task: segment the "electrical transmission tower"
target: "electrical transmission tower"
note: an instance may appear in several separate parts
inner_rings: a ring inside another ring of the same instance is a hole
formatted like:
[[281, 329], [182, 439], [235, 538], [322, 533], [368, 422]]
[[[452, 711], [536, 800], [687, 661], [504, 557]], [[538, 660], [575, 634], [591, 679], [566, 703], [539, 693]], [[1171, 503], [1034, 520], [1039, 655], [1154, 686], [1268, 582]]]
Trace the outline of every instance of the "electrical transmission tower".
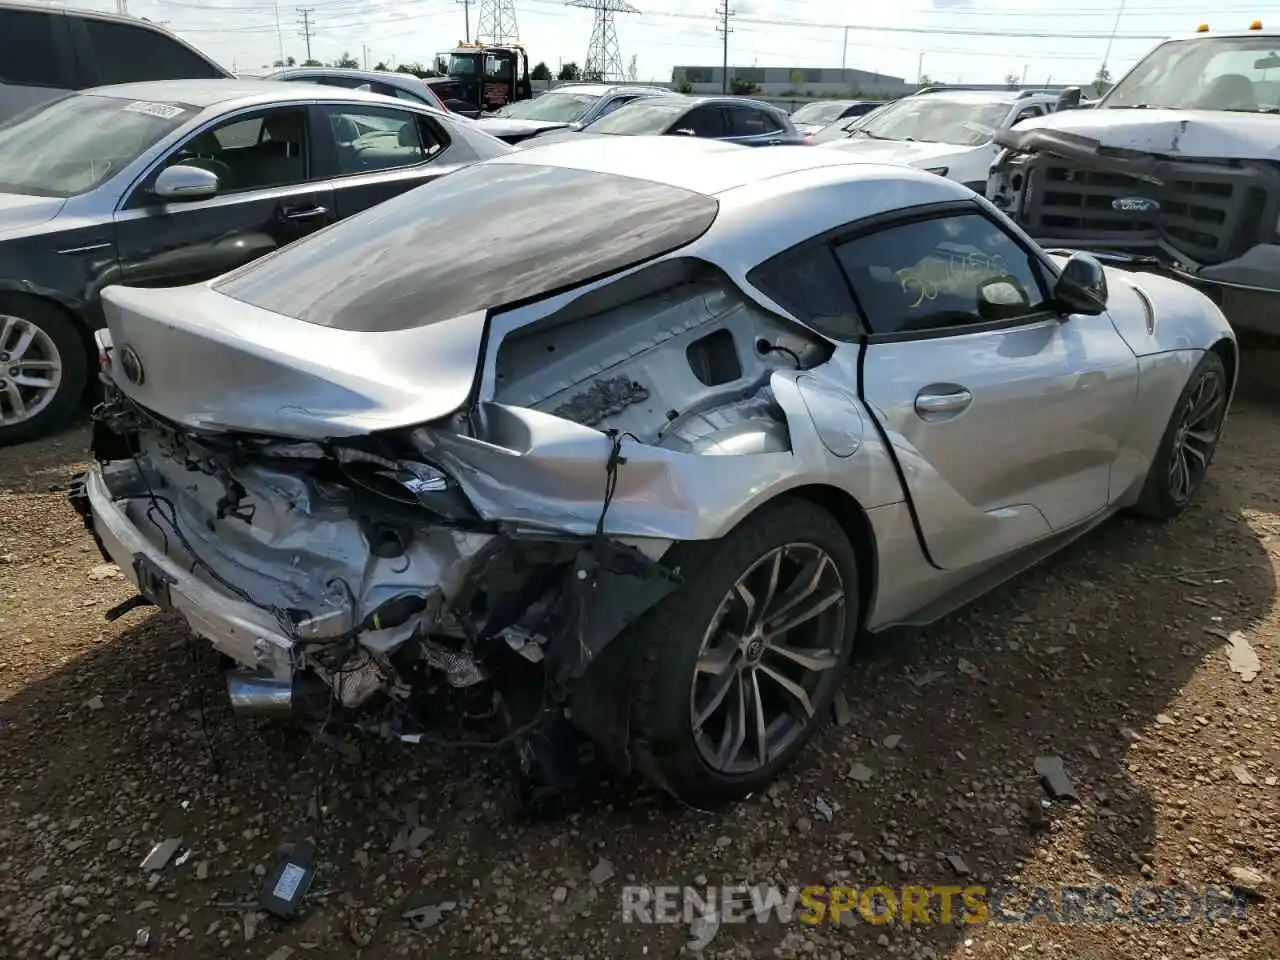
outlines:
[[722, 37], [722, 93], [727, 94], [729, 88], [728, 65], [728, 36], [734, 31], [729, 27], [730, 19], [736, 12], [729, 7], [728, 0], [722, 0], [721, 6], [717, 8], [715, 12], [721, 19], [721, 24], [717, 27], [717, 31]]
[[475, 40], [480, 43], [500, 44], [518, 42], [519, 37], [514, 0], [479, 0]]
[[305, 7], [299, 7], [297, 9], [301, 26], [299, 33], [305, 40], [306, 48], [306, 61], [312, 61], [311, 41], [314, 34], [314, 21], [312, 17], [315, 8]]
[[583, 73], [584, 79], [596, 79], [610, 81], [623, 81], [624, 72], [614, 19], [616, 13], [640, 13], [639, 9], [624, 0], [568, 0], [566, 5], [592, 10], [594, 14], [593, 26]]

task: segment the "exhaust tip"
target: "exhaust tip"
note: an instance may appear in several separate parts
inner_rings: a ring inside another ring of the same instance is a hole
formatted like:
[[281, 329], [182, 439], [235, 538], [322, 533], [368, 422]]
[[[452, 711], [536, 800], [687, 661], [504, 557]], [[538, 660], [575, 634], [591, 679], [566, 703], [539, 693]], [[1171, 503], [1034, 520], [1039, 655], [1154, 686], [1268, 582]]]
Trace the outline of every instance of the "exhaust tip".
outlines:
[[232, 709], [239, 714], [249, 716], [263, 716], [284, 717], [293, 714], [293, 693], [291, 683], [267, 678], [241, 670], [232, 670], [225, 675], [228, 696]]

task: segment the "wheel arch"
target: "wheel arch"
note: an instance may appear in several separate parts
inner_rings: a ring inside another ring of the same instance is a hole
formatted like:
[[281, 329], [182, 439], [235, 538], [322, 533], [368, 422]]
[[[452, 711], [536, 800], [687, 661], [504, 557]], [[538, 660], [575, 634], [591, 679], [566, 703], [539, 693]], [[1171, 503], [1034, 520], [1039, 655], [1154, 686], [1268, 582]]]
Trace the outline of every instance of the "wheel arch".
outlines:
[[93, 372], [97, 369], [98, 361], [93, 336], [93, 327], [83, 314], [62, 298], [43, 292], [38, 292], [11, 286], [0, 286], [0, 311], [8, 303], [34, 302], [55, 309], [68, 319], [79, 334], [90, 375], [82, 399], [87, 400], [95, 396], [97, 385]]
[[1227, 395], [1229, 400], [1233, 397], [1237, 381], [1239, 361], [1239, 346], [1231, 337], [1222, 337], [1210, 347], [1210, 352], [1216, 353], [1223, 362], [1228, 378], [1228, 390]]
[[858, 562], [859, 618], [858, 627], [862, 629], [872, 607], [878, 583], [878, 555], [872, 526], [864, 508], [855, 497], [843, 490], [826, 484], [810, 484], [789, 489], [757, 507], [753, 514], [788, 497], [805, 499], [819, 507], [832, 516], [851, 542]]

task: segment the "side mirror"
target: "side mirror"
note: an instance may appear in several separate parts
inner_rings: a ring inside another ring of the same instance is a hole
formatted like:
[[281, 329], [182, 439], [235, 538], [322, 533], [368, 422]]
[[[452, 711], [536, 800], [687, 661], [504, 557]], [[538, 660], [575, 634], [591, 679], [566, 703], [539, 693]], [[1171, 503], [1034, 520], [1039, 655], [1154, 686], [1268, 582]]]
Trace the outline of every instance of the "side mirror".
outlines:
[[190, 165], [177, 164], [162, 171], [157, 177], [152, 191], [158, 198], [169, 201], [182, 201], [209, 198], [218, 193], [219, 183], [217, 175], [211, 171]]
[[1108, 289], [1104, 268], [1095, 257], [1086, 253], [1078, 252], [1071, 255], [1064, 266], [1053, 290], [1053, 299], [1057, 306], [1068, 312], [1086, 315], [1098, 315], [1105, 311], [1108, 298]]
[[1058, 111], [1077, 108], [1081, 102], [1082, 96], [1082, 91], [1080, 87], [1066, 87], [1060, 93], [1057, 102], [1055, 110]]

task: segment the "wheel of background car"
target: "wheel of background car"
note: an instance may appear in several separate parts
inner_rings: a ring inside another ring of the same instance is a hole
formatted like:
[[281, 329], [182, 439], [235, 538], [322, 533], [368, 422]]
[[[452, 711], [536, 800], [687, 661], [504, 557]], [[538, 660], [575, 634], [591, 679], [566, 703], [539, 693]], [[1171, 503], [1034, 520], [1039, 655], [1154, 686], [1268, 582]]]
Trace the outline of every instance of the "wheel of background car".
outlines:
[[74, 322], [57, 307], [37, 298], [19, 295], [0, 295], [0, 446], [33, 440], [53, 431], [69, 418], [80, 400], [87, 382], [88, 364], [85, 344]]
[[859, 612], [857, 559], [852, 545], [827, 511], [804, 499], [788, 498], [762, 509], [717, 543], [679, 543], [666, 558], [686, 577], [679, 590], [643, 619], [630, 637], [638, 666], [632, 696], [636, 755], [645, 772], [679, 800], [704, 810], [736, 801], [766, 786], [796, 755], [826, 716], [851, 653]]
[[1210, 351], [1197, 364], [1178, 400], [1149, 471], [1135, 513], [1152, 519], [1165, 520], [1177, 516], [1191, 503], [1202, 484], [1217, 447], [1228, 399], [1228, 379], [1224, 363], [1217, 353]]

